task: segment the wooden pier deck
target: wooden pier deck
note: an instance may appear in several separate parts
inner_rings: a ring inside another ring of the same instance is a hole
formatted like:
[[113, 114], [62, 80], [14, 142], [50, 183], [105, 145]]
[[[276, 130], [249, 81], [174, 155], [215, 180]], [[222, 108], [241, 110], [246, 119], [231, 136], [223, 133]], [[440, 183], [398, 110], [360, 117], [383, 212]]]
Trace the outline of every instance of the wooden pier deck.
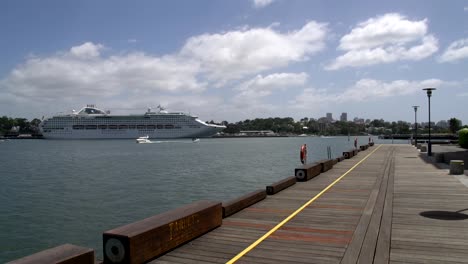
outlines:
[[306, 182], [300, 182], [223, 220], [222, 226], [170, 252], [149, 263], [336, 263], [468, 263], [468, 188], [446, 171], [438, 169], [420, 159], [418, 150], [408, 145], [380, 145], [359, 153], [356, 157], [339, 162], [332, 169]]

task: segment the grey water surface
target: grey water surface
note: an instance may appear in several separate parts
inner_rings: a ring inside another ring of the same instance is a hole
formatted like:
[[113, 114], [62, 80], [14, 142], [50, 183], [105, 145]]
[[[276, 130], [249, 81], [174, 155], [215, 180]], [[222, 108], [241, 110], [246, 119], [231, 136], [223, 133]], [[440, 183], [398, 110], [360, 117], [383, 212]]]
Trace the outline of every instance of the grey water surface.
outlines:
[[[327, 158], [327, 146], [331, 147], [333, 157], [341, 156], [342, 151], [352, 148], [354, 138], [342, 137], [325, 138], [315, 137], [289, 137], [285, 138], [224, 138], [202, 139], [197, 144], [187, 140], [176, 140], [151, 144], [136, 144], [134, 140], [9, 140], [0, 143], [0, 263], [18, 258], [65, 243], [94, 248], [98, 257], [102, 258], [102, 233], [107, 230], [145, 218], [202, 199], [225, 201], [255, 190], [294, 174], [294, 168], [299, 165], [299, 149], [302, 144], [308, 144], [308, 161]], [[367, 136], [358, 138], [359, 146], [369, 141]], [[393, 143], [407, 143], [407, 141], [396, 141]], [[373, 138], [376, 143], [383, 142]]]

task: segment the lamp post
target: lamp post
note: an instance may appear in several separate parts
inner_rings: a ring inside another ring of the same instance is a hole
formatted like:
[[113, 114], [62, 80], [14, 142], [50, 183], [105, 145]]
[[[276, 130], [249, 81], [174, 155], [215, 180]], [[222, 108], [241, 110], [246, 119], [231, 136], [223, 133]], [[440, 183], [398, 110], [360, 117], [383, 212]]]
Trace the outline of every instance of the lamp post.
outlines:
[[428, 99], [428, 103], [429, 121], [429, 133], [428, 150], [428, 156], [432, 156], [431, 139], [431, 118], [430, 104], [430, 100], [432, 93], [433, 90], [436, 90], [436, 88], [424, 88], [423, 91], [424, 89], [427, 93]]
[[415, 116], [415, 136], [414, 134], [415, 143], [414, 145], [416, 148], [417, 144], [417, 108], [418, 110], [419, 106], [411, 106], [414, 108]]

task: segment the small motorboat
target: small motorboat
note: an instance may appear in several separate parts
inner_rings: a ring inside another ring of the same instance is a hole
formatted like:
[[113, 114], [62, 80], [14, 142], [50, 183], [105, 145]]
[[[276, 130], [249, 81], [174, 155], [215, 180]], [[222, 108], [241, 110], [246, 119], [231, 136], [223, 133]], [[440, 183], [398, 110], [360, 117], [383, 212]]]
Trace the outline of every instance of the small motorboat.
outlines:
[[136, 143], [153, 143], [149, 140], [149, 136], [143, 136], [141, 137], [140, 137], [136, 139]]
[[200, 139], [198, 138], [192, 138], [192, 142], [195, 143], [200, 142]]

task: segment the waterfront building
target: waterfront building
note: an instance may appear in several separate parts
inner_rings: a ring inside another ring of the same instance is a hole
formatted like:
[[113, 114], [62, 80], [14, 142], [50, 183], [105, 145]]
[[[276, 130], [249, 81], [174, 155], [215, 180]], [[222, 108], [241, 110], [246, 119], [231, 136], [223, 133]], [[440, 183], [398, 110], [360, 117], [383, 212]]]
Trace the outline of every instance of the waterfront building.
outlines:
[[345, 112], [343, 112], [340, 117], [340, 121], [345, 122], [347, 122], [347, 113]]

